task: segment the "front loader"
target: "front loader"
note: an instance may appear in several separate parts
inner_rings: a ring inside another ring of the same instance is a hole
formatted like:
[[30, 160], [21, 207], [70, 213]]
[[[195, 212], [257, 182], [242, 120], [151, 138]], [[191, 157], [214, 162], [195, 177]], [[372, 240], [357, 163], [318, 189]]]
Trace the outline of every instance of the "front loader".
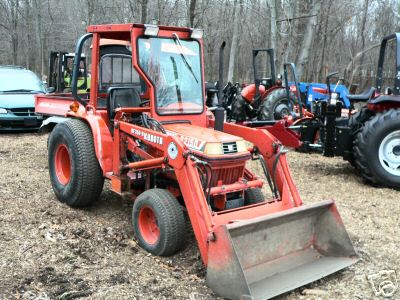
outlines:
[[[90, 205], [100, 197], [105, 178], [111, 181], [110, 187], [114, 192], [131, 196], [134, 200], [132, 212], [133, 230], [140, 246], [154, 255], [173, 255], [185, 245], [186, 217], [187, 213], [197, 241], [202, 260], [207, 269], [207, 284], [220, 296], [232, 299], [269, 299], [352, 265], [358, 259], [334, 202], [326, 201], [304, 206], [291, 176], [286, 159], [286, 150], [276, 138], [266, 130], [241, 126], [223, 121], [223, 111], [215, 116], [205, 108], [202, 31], [189, 28], [134, 24], [88, 26], [88, 33], [77, 42], [75, 57], [80, 57], [84, 44], [92, 43], [91, 85], [89, 94], [79, 94], [77, 90], [78, 63], [75, 59], [72, 80], [72, 94], [36, 96], [36, 112], [65, 119], [56, 125], [49, 138], [48, 150], [50, 180], [57, 198], [71, 207]], [[103, 59], [98, 50], [102, 38], [126, 41], [135, 55], [130, 56], [131, 69], [123, 69], [135, 73], [130, 84], [111, 83], [106, 93], [99, 89]], [[265, 182], [245, 165], [251, 160], [258, 161], [266, 177], [268, 192], [261, 192]]]

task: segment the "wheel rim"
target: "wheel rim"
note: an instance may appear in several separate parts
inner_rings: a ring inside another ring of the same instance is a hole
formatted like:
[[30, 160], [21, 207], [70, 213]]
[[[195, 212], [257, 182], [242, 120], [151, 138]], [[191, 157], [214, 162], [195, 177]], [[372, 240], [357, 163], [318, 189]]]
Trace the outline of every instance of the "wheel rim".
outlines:
[[275, 105], [274, 112], [274, 118], [275, 120], [282, 119], [286, 116], [290, 114], [290, 109], [286, 100], [282, 100]]
[[384, 138], [380, 144], [379, 149], [379, 160], [382, 167], [389, 173], [396, 176], [400, 176], [400, 129], [391, 133]]
[[71, 163], [68, 149], [66, 145], [64, 144], [59, 144], [56, 150], [55, 157], [55, 170], [58, 180], [61, 184], [66, 185], [70, 181], [71, 175]]
[[160, 230], [157, 223], [157, 219], [155, 214], [153, 210], [149, 207], [144, 207], [140, 210], [138, 219], [139, 218], [138, 222], [140, 233], [143, 238], [148, 244], [153, 245], [159, 240], [160, 234]]

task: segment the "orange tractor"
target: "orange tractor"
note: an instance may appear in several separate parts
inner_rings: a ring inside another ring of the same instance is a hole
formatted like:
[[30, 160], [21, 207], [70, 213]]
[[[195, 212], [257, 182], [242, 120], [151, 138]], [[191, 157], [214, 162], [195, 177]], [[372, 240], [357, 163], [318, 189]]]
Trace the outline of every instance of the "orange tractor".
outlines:
[[[301, 286], [356, 263], [358, 259], [333, 200], [304, 206], [292, 178], [286, 160], [286, 152], [279, 141], [266, 130], [224, 123], [219, 112], [216, 118], [205, 108], [202, 31], [188, 28], [133, 24], [88, 26], [88, 33], [80, 38], [76, 47], [71, 94], [37, 95], [36, 100], [36, 112], [49, 116], [56, 124], [49, 137], [48, 156], [50, 179], [57, 198], [71, 207], [88, 206], [99, 198], [106, 178], [111, 181], [111, 189], [119, 194], [130, 194], [134, 200], [132, 215], [134, 232], [140, 246], [154, 255], [171, 255], [183, 248], [188, 225], [185, 217], [187, 213], [196, 238], [202, 259], [207, 269], [207, 283], [218, 295], [233, 299], [267, 299]], [[102, 38], [126, 41], [131, 55], [122, 55], [120, 59], [128, 59], [130, 68], [106, 66], [100, 48]], [[89, 45], [92, 57], [90, 94], [77, 94], [78, 62], [84, 45]], [[262, 192], [264, 181], [247, 168], [246, 163], [257, 159], [265, 173], [270, 192]], [[101, 81], [107, 75], [108, 90], [100, 89]]]

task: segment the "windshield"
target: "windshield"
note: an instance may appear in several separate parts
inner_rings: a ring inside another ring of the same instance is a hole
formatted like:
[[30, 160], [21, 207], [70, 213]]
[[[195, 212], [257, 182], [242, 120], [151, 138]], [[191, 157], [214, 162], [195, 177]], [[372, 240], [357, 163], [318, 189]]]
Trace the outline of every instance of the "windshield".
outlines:
[[0, 92], [44, 92], [45, 90], [44, 86], [42, 82], [35, 74], [29, 71], [25, 70], [19, 70], [11, 69], [9, 70], [0, 71]]
[[200, 47], [198, 41], [188, 41], [176, 39], [172, 39], [151, 37], [152, 38], [140, 38], [138, 42], [139, 54], [139, 62], [141, 67], [155, 85], [156, 93], [156, 100], [157, 112], [162, 115], [169, 114], [195, 114], [203, 112], [204, 103], [203, 98], [201, 69], [200, 56]]

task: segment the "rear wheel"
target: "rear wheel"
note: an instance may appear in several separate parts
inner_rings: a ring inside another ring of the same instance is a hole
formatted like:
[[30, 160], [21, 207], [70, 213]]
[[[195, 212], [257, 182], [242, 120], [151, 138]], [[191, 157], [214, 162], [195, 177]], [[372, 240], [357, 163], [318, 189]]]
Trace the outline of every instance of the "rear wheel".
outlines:
[[48, 158], [50, 178], [53, 189], [58, 199], [72, 207], [83, 206], [89, 205], [99, 198], [103, 187], [104, 179], [101, 168], [98, 162], [96, 155], [91, 131], [87, 124], [80, 120], [72, 119], [57, 125], [52, 132], [48, 141]]
[[249, 205], [264, 202], [265, 200], [265, 198], [260, 188], [251, 188], [246, 190], [245, 189], [244, 195], [245, 205]]
[[184, 213], [177, 199], [167, 190], [154, 188], [146, 191], [138, 196], [134, 203], [132, 215], [134, 232], [141, 247], [154, 255], [165, 256], [171, 255], [183, 248], [185, 240], [186, 226]]
[[283, 87], [279, 89], [276, 89], [270, 92], [264, 100], [260, 107], [259, 116], [259, 120], [279, 120], [292, 113], [294, 105], [296, 102], [296, 97], [291, 92], [288, 100], [287, 96], [286, 91]]
[[358, 133], [354, 145], [354, 153], [356, 165], [363, 177], [368, 181], [374, 184], [400, 189], [400, 110], [391, 110], [377, 115], [366, 123], [362, 130]]

